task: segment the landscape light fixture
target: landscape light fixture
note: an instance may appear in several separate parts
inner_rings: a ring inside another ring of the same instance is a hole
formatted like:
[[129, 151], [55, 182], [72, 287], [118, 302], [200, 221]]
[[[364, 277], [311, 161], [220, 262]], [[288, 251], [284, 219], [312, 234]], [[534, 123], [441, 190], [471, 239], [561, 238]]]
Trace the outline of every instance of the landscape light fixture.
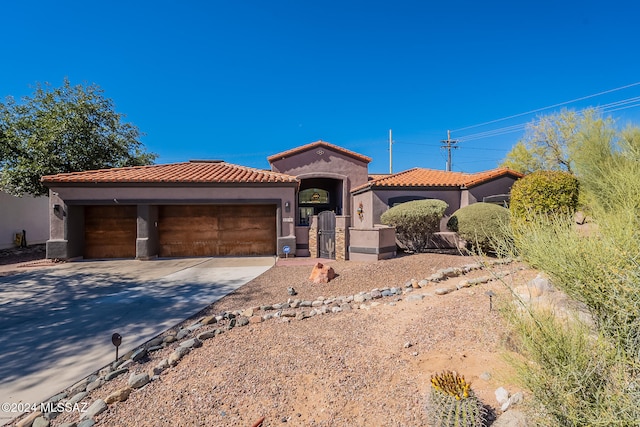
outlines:
[[496, 295], [495, 294], [493, 291], [490, 290], [486, 292], [485, 291], [485, 295], [489, 296], [489, 311], [492, 311], [492, 297]]
[[115, 360], [117, 363], [118, 357], [118, 347], [121, 345], [122, 339], [121, 335], [117, 333], [114, 333], [111, 338], [113, 344], [116, 348], [116, 353]]

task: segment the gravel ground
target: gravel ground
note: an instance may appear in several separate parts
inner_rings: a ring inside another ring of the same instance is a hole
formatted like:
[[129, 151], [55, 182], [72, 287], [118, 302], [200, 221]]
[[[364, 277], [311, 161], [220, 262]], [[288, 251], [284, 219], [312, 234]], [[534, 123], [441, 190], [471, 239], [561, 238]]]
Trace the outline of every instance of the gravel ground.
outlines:
[[[509, 334], [497, 311], [490, 311], [486, 291], [493, 290], [497, 300], [509, 298], [501, 282], [491, 282], [440, 296], [433, 295], [434, 285], [412, 292], [430, 294], [421, 301], [405, 301], [406, 296], [391, 296], [376, 301], [381, 304], [342, 312], [319, 315], [306, 319], [280, 318], [233, 329], [206, 341], [145, 387], [133, 391], [127, 401], [115, 403], [95, 418], [99, 426], [253, 426], [264, 417], [263, 426], [429, 426], [425, 410], [430, 375], [445, 368], [463, 374], [481, 400], [496, 413], [493, 391], [500, 386], [513, 390], [511, 369], [504, 360]], [[307, 279], [313, 267], [308, 265], [276, 266], [246, 285], [181, 324], [189, 326], [202, 316], [284, 302], [289, 298], [304, 300], [352, 295], [375, 288], [402, 287], [407, 280], [427, 278], [438, 269], [474, 263], [474, 258], [440, 254], [416, 254], [373, 263], [331, 262], [338, 276], [328, 284], [312, 284]], [[92, 391], [83, 401], [90, 403], [126, 386], [129, 375], [125, 374]], [[147, 372], [176, 348], [176, 342], [130, 367], [130, 372]], [[512, 271], [507, 281], [521, 282], [533, 278], [534, 272], [511, 265], [494, 268]], [[77, 420], [77, 414], [64, 413], [52, 421], [53, 426]], [[474, 271], [465, 277], [485, 276], [487, 271]], [[299, 295], [290, 298], [286, 289], [293, 286]], [[445, 285], [460, 283], [461, 277], [449, 279]], [[206, 326], [211, 329], [224, 327], [224, 323]]]

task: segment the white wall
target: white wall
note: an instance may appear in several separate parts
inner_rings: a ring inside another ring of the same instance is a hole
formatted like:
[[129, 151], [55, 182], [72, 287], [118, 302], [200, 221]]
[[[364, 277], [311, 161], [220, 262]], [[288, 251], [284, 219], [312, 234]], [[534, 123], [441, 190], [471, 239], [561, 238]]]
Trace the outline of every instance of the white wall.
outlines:
[[0, 249], [6, 249], [14, 246], [15, 233], [22, 233], [22, 229], [26, 231], [26, 238], [28, 245], [45, 243], [49, 237], [49, 198], [45, 196], [36, 198], [29, 196], [19, 197], [15, 197], [0, 191]]

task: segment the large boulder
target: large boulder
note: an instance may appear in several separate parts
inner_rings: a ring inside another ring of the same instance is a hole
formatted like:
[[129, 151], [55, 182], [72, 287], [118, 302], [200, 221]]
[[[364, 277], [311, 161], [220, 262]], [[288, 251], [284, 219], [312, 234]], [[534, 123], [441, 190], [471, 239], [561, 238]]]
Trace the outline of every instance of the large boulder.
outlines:
[[335, 272], [332, 267], [326, 266], [321, 263], [317, 263], [314, 267], [309, 278], [309, 280], [316, 284], [323, 283], [327, 283], [335, 277]]

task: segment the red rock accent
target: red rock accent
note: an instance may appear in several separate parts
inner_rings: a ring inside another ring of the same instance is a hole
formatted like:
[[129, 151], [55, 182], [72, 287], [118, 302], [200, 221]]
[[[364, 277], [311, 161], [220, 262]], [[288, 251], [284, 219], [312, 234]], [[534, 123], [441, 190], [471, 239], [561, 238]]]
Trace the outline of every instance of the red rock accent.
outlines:
[[317, 263], [314, 267], [309, 278], [309, 280], [316, 284], [321, 283], [327, 283], [335, 277], [335, 272], [332, 267], [325, 266], [321, 263]]

